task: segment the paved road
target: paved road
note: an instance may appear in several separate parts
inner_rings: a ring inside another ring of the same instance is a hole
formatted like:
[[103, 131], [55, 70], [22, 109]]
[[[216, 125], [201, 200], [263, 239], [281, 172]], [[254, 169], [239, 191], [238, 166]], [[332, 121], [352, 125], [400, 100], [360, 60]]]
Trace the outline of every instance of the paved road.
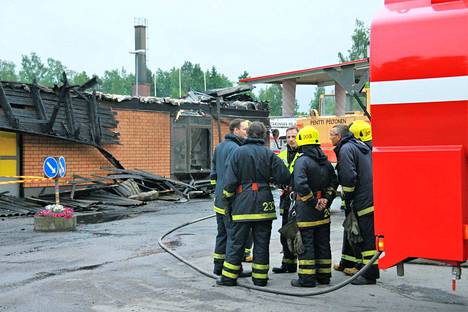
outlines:
[[[195, 200], [184, 204], [153, 203], [147, 207], [153, 211], [126, 219], [107, 223], [80, 225], [77, 232], [64, 234], [52, 233], [33, 233], [32, 228], [32, 218], [0, 219], [0, 311], [117, 311], [250, 311], [324, 311], [468, 311], [468, 273], [464, 272], [456, 293], [451, 292], [451, 268], [441, 266], [407, 265], [405, 278], [397, 277], [394, 269], [383, 272], [381, 280], [376, 286], [348, 286], [336, 292], [312, 298], [296, 298], [256, 292], [247, 289], [215, 286], [213, 280], [203, 276], [184, 265], [158, 247], [157, 241], [161, 234], [178, 224], [211, 214], [211, 202], [201, 200]], [[211, 271], [211, 256], [215, 232], [215, 219], [210, 219], [182, 229], [168, 237], [166, 241], [180, 254], [206, 269]], [[336, 207], [332, 213], [332, 245], [334, 261], [339, 260], [340, 248], [342, 215]], [[288, 285], [294, 274], [270, 275], [270, 288], [286, 290], [294, 290]], [[271, 265], [279, 264], [281, 260], [277, 220], [274, 226], [271, 247]], [[334, 273], [332, 283], [338, 283], [345, 278], [341, 273]]]

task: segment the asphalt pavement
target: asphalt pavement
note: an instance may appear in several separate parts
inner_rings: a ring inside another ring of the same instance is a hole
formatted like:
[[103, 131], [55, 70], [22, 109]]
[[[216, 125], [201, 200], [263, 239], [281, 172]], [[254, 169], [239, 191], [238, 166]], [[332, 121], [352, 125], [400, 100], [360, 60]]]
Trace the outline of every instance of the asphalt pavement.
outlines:
[[[377, 285], [367, 286], [350, 285], [335, 292], [315, 297], [292, 297], [263, 293], [238, 287], [226, 287], [216, 286], [214, 280], [201, 275], [162, 250], [157, 243], [158, 238], [166, 231], [182, 223], [211, 214], [212, 203], [208, 200], [193, 200], [187, 203], [152, 202], [143, 209], [146, 213], [134, 213], [128, 218], [111, 222], [92, 224], [80, 224], [76, 232], [64, 233], [39, 233], [33, 232], [33, 218], [0, 218], [0, 311], [116, 311], [250, 311], [358, 311], [468, 311], [468, 272], [463, 272], [455, 293], [451, 289], [451, 268], [446, 266], [413, 264], [405, 264], [405, 277], [398, 277], [394, 268], [381, 272], [381, 278]], [[168, 245], [182, 255], [208, 271], [212, 269], [212, 255], [216, 228], [214, 218], [182, 228], [165, 239]], [[333, 262], [340, 261], [343, 213], [339, 209], [339, 202], [335, 201], [332, 211], [332, 241]], [[268, 287], [274, 289], [308, 292], [312, 289], [294, 289], [289, 284], [296, 274], [274, 274], [270, 272], [270, 279]], [[281, 259], [278, 229], [280, 222], [276, 220], [272, 233], [270, 252], [271, 266], [280, 265]], [[337, 284], [347, 278], [341, 272], [333, 272], [332, 284]]]

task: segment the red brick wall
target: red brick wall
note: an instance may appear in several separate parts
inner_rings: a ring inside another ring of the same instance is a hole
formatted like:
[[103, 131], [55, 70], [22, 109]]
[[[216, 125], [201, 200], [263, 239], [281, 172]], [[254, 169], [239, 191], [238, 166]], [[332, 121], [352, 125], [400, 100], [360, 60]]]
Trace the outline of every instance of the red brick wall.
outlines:
[[[152, 172], [159, 175], [170, 176], [170, 117], [169, 113], [122, 110], [115, 110], [117, 113], [116, 117], [119, 122], [117, 130], [120, 134], [120, 145], [109, 145], [105, 148], [118, 159], [125, 168], [132, 169], [136, 168]], [[100, 153], [97, 149], [87, 146], [51, 138], [29, 135], [23, 135], [23, 175], [36, 176], [42, 176], [42, 164], [44, 157], [51, 155], [56, 156], [63, 155], [67, 160], [67, 177], [71, 178], [74, 173], [88, 178], [92, 174], [102, 175], [107, 173], [99, 169], [102, 166], [112, 166]], [[27, 183], [24, 187], [33, 187], [51, 185], [51, 183], [44, 182], [40, 183]]]
[[171, 133], [170, 113], [115, 110], [118, 112], [117, 118], [119, 121], [118, 131], [120, 132], [120, 141], [121, 145], [116, 145], [108, 146], [108, 150], [119, 160], [125, 168], [136, 168], [152, 172], [156, 174], [170, 177]]
[[[212, 148], [213, 152], [217, 144], [219, 144], [217, 121], [213, 119], [212, 124], [212, 140], [213, 144]], [[225, 119], [221, 119], [221, 141], [225, 140], [224, 139], [224, 136], [229, 133], [229, 126], [230, 120]]]

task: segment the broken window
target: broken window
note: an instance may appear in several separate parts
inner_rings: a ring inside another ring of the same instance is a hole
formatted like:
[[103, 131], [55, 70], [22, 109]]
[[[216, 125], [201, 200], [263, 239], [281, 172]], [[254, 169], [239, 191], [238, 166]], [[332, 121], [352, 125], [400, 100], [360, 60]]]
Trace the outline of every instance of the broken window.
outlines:
[[172, 159], [172, 164], [171, 173], [176, 176], [198, 174], [200, 173], [209, 174], [211, 163], [211, 123], [210, 118], [195, 116], [180, 116], [177, 120], [173, 120]]

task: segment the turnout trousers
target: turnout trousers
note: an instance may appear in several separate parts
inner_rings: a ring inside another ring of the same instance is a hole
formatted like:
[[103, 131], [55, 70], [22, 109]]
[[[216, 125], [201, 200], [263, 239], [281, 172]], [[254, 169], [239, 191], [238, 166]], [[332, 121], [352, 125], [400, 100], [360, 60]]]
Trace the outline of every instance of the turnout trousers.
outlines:
[[[285, 267], [289, 271], [294, 271], [297, 267], [297, 257], [289, 250], [286, 237], [280, 234], [280, 240], [282, 247], [283, 256], [282, 261], [282, 266]], [[288, 195], [281, 199], [280, 204], [280, 211], [282, 211], [282, 226], [286, 225], [289, 220], [289, 209], [291, 201]]]
[[215, 248], [213, 255], [214, 265], [214, 273], [220, 275], [222, 270], [223, 264], [225, 257], [227, 242], [229, 225], [231, 221], [226, 216], [222, 214], [216, 213], [217, 229]]
[[[375, 243], [374, 220], [374, 213], [370, 213], [362, 216], [358, 217], [358, 222], [362, 237], [364, 241], [358, 246], [361, 254], [362, 260], [361, 267], [369, 262], [370, 259], [376, 254]], [[378, 266], [378, 260], [363, 274], [363, 277], [373, 280], [378, 279], [380, 276]]]
[[221, 279], [224, 280], [236, 281], [242, 269], [241, 264], [244, 254], [244, 249], [250, 233], [252, 233], [253, 242], [254, 246], [253, 251], [252, 278], [255, 285], [266, 285], [268, 280], [269, 260], [269, 248], [272, 224], [272, 220], [266, 220], [268, 221], [231, 222], [227, 243], [226, 256], [223, 266]]
[[304, 253], [298, 255], [299, 263], [299, 267], [298, 274], [300, 284], [309, 284], [314, 282], [317, 280], [325, 281], [331, 279], [331, 259], [330, 236], [330, 223], [327, 224], [321, 225], [314, 227], [300, 228], [300, 232], [302, 237], [302, 241], [304, 246]]
[[[359, 249], [359, 246], [355, 246], [353, 247], [349, 242], [345, 231], [343, 231], [343, 239], [342, 252], [340, 264], [343, 268], [360, 268], [362, 263], [362, 258], [361, 253]], [[347, 217], [350, 212], [350, 210], [349, 209], [345, 209], [345, 216]]]

